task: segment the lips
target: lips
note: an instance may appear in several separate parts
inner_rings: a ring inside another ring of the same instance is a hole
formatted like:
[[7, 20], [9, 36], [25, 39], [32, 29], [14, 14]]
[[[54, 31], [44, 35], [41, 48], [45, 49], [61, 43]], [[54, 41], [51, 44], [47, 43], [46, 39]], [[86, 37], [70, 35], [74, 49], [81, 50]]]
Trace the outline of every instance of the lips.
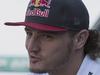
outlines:
[[38, 57], [34, 55], [30, 55], [30, 60], [32, 63], [36, 63], [40, 61], [40, 57]]

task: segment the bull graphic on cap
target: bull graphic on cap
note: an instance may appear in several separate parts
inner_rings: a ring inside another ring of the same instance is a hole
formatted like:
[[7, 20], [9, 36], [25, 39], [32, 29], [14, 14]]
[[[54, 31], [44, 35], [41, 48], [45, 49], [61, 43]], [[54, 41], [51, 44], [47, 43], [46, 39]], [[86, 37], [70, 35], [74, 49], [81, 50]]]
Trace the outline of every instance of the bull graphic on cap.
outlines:
[[35, 7], [44, 6], [50, 8], [49, 3], [50, 5], [51, 0], [46, 1], [48, 0], [32, 0], [32, 5], [33, 3]]

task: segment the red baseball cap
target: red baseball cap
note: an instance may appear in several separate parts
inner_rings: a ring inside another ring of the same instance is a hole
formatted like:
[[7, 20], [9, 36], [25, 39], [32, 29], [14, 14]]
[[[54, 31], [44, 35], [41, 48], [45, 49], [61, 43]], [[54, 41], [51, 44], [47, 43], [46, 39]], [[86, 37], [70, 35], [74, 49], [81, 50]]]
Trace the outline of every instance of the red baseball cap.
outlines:
[[14, 26], [28, 26], [34, 29], [46, 31], [66, 31], [68, 29], [79, 30], [84, 29], [88, 29], [89, 27], [89, 15], [87, 10], [85, 6], [82, 1], [83, 0], [37, 0], [39, 1], [35, 0], [30, 0], [26, 13], [25, 21], [23, 22], [6, 22], [5, 25]]

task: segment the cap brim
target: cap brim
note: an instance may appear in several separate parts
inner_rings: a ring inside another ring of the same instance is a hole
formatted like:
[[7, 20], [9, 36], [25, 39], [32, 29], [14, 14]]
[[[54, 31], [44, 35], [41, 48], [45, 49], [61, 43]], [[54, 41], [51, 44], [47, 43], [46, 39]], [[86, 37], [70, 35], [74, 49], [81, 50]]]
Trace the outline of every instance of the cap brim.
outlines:
[[37, 30], [48, 31], [66, 31], [66, 29], [62, 27], [52, 26], [47, 25], [43, 24], [36, 23], [26, 22], [6, 22], [5, 25], [12, 26], [28, 26], [32, 28]]

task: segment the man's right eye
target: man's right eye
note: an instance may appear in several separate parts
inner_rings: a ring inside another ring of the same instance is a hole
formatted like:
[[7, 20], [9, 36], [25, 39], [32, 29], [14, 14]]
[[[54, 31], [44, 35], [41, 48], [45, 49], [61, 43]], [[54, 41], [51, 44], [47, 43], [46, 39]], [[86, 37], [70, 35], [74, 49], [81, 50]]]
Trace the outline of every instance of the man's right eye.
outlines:
[[26, 31], [26, 34], [30, 36], [32, 35], [32, 32], [28, 31]]

